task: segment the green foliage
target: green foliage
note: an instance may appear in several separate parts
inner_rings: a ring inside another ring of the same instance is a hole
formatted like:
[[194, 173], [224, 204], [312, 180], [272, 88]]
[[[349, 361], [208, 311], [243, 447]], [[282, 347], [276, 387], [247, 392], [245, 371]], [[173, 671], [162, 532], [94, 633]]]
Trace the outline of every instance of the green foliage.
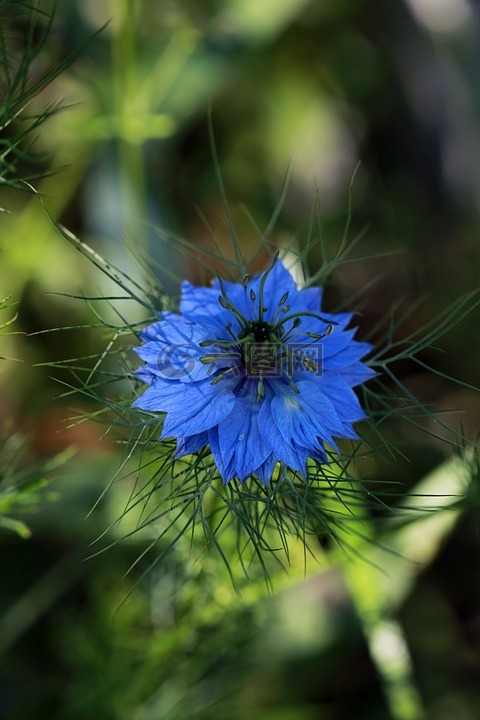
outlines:
[[11, 426], [5, 425], [0, 434], [0, 532], [12, 532], [24, 539], [30, 538], [31, 533], [25, 518], [38, 512], [41, 505], [44, 501], [58, 500], [58, 493], [46, 493], [45, 489], [72, 454], [69, 450], [43, 462], [33, 459], [29, 460], [29, 453], [28, 440], [22, 433], [14, 431]]
[[[162, 419], [130, 410], [138, 391], [128, 344], [135, 343], [142, 321], [128, 322], [129, 306], [139, 305], [150, 323], [160, 308], [174, 307], [146, 258], [141, 258], [146, 280], [138, 282], [60, 226], [61, 235], [119, 289], [108, 298], [92, 297], [87, 300], [101, 328], [110, 334], [103, 353], [94, 359], [93, 371], [81, 363], [91, 358], [76, 358], [61, 364], [72, 369], [73, 381], [64, 392], [65, 398], [80, 391], [100, 406], [91, 417], [104, 423], [126, 448], [124, 459], [106, 491], [125, 498], [125, 505], [98, 541], [103, 547], [94, 555], [112, 552], [121, 543], [141, 542], [141, 551], [128, 570], [137, 577], [120, 606], [158, 571], [169, 566], [171, 556], [190, 558], [201, 568], [201, 586], [195, 584], [196, 618], [206, 630], [211, 609], [210, 595], [203, 605], [199, 589], [212, 572], [217, 584], [225, 571], [235, 593], [254, 602], [263, 578], [269, 590], [285, 586], [287, 567], [294, 574], [303, 566], [304, 575], [333, 563], [343, 571], [392, 716], [399, 720], [422, 720], [426, 715], [415, 683], [412, 662], [402, 627], [395, 618], [395, 612], [413, 582], [415, 564], [427, 567], [453, 527], [462, 499], [469, 495], [472, 476], [464, 452], [473, 453], [466, 437], [426, 404], [417, 400], [396, 374], [395, 368], [414, 361], [427, 368], [422, 355], [479, 305], [478, 293], [469, 294], [398, 342], [394, 337], [410, 312], [388, 311], [379, 323], [381, 333], [371, 330], [377, 347], [369, 362], [379, 375], [364, 389], [364, 399], [371, 421], [365, 425], [363, 444], [344, 443], [339, 455], [329, 451], [330, 465], [310, 462], [306, 479], [280, 464], [269, 488], [251, 478], [248, 482], [223, 485], [208, 450], [175, 461], [173, 442], [158, 440]], [[394, 441], [395, 430], [403, 423], [462, 450], [461, 458], [440, 468], [435, 476], [407, 490], [385, 481], [377, 485], [362, 478], [361, 465], [373, 457], [390, 455], [397, 464], [409, 455]], [[187, 717], [193, 693], [197, 718], [220, 716], [230, 704], [223, 694], [209, 698], [207, 715], [202, 713], [203, 690], [195, 696], [197, 663], [186, 671], [190, 679], [189, 691], [171, 679], [157, 677], [159, 701], [148, 699], [138, 717], [170, 716]], [[234, 280], [250, 270], [252, 258], [244, 256], [221, 185], [235, 261], [230, 260], [218, 251]], [[295, 252], [296, 268], [301, 268], [309, 284], [307, 254], [321, 236], [321, 226], [310, 228], [304, 251]], [[329, 273], [348, 259], [356, 242], [349, 244], [346, 233], [333, 259], [325, 255], [325, 271]], [[253, 255], [270, 248], [270, 223]], [[173, 581], [187, 593], [194, 577], [191, 570], [187, 579]], [[188, 251], [189, 243], [160, 231], [162, 239], [177, 242]], [[178, 637], [167, 653], [170, 663], [182, 641]], [[393, 663], [385, 645], [395, 643], [397, 660]], [[213, 259], [206, 250], [202, 257], [206, 267]], [[387, 562], [393, 576], [381, 577]], [[207, 657], [202, 671], [210, 676]], [[291, 246], [279, 249], [292, 255]], [[440, 372], [443, 379], [456, 380]], [[119, 494], [118, 485], [128, 488]]]
[[[57, 66], [44, 72], [39, 77], [35, 66], [52, 31], [54, 14], [47, 14], [35, 6], [25, 2], [12, 2], [8, 0], [0, 0], [0, 133], [0, 184], [18, 190], [35, 191], [31, 184], [48, 173], [41, 169], [36, 173], [32, 171], [32, 166], [41, 164], [42, 157], [38, 155], [34, 148], [37, 130], [43, 123], [61, 108], [61, 103], [55, 102], [38, 107], [35, 103], [47, 87], [70, 65], [81, 50], [73, 53]], [[30, 537], [30, 529], [21, 517], [37, 511], [40, 501], [48, 497], [43, 490], [57, 470], [66, 461], [66, 455], [62, 454], [43, 462], [28, 461], [29, 450], [27, 437], [13, 430], [13, 423], [6, 423], [0, 433], [0, 532], [14, 532], [23, 539]], [[0, 302], [2, 317], [0, 323], [0, 336], [22, 333], [12, 328], [17, 315], [3, 316], [13, 310], [14, 304], [8, 297]], [[1, 360], [8, 359], [0, 355]]]
[[[5, 185], [21, 191], [32, 191], [32, 185], [50, 172], [41, 167], [44, 156], [35, 150], [36, 135], [40, 126], [63, 107], [61, 101], [46, 102], [41, 100], [42, 94], [49, 85], [64, 72], [83, 51], [84, 47], [78, 48], [53, 67], [38, 73], [38, 62], [50, 37], [55, 17], [53, 12], [49, 14], [28, 2], [7, 0], [0, 0], [0, 95], [2, 99], [0, 103], [0, 185]], [[40, 166], [37, 171], [32, 170], [36, 166]]]
[[[478, 293], [470, 294], [439, 314], [437, 318], [398, 341], [392, 339], [410, 312], [394, 317], [395, 309], [379, 321], [382, 333], [372, 329], [376, 350], [367, 362], [379, 375], [363, 389], [364, 403], [370, 418], [363, 431], [363, 444], [342, 443], [340, 455], [329, 450], [329, 465], [309, 462], [307, 479], [280, 464], [269, 488], [251, 478], [246, 484], [232, 482], [224, 488], [208, 449], [190, 457], [175, 461], [172, 441], [159, 442], [162, 418], [132, 410], [131, 405], [141, 388], [133, 375], [135, 365], [128, 347], [136, 342], [143, 321], [128, 322], [125, 317], [135, 315], [130, 306], [139, 305], [151, 323], [159, 309], [173, 307], [147, 258], [141, 258], [145, 281], [138, 281], [106, 260], [64, 228], [58, 227], [61, 235], [118, 288], [118, 292], [107, 298], [96, 296], [87, 300], [101, 328], [111, 334], [103, 352], [95, 358], [73, 358], [61, 364], [72, 370], [73, 380], [62, 397], [82, 392], [100, 406], [91, 417], [103, 423], [127, 446], [125, 458], [112, 482], [131, 477], [131, 493], [118, 520], [126, 539], [138, 534], [152, 539], [142, 554], [152, 553], [150, 571], [180, 542], [189, 543], [197, 558], [214, 549], [222, 559], [236, 588], [241, 575], [249, 579], [260, 571], [269, 585], [272, 567], [291, 563], [291, 545], [303, 547], [305, 569], [308, 557], [321, 556], [320, 543], [338, 545], [347, 554], [357, 554], [356, 539], [366, 537], [365, 524], [372, 518], [389, 517], [395, 506], [401, 507], [409, 493], [402, 490], [395, 494], [388, 482], [367, 486], [361, 475], [361, 467], [371, 456], [390, 457], [398, 463], [407, 457], [391, 435], [403, 423], [455, 447], [469, 443], [467, 439], [409, 391], [394, 370], [406, 362], [422, 362], [422, 354], [480, 304]], [[269, 236], [273, 225], [269, 223], [251, 257], [245, 256], [236, 236], [222, 183], [221, 190], [235, 261], [230, 260], [217, 250], [231, 277], [237, 280], [250, 270], [252, 260], [262, 251], [273, 252]], [[295, 266], [312, 283], [308, 273], [308, 254], [321, 237], [321, 226], [311, 226], [304, 249], [293, 254], [289, 245], [279, 249], [295, 257]], [[332, 259], [325, 256], [325, 272], [334, 272], [336, 265], [346, 262], [357, 241], [347, 242], [350, 213], [342, 243]], [[177, 242], [189, 252], [189, 243], [159, 230], [163, 241]], [[206, 267], [217, 258], [205, 250], [202, 258]], [[317, 212], [313, 212], [313, 224], [318, 222]], [[117, 320], [106, 320], [112, 311]], [[118, 387], [121, 394], [111, 394]], [[280, 213], [276, 207], [273, 219]]]
[[[35, 535], [28, 544], [11, 532], [3, 534], [0, 645], [11, 652], [1, 676], [0, 711], [11, 720], [88, 720], [217, 719], [299, 720], [403, 717], [477, 717], [480, 704], [475, 656], [478, 601], [478, 458], [464, 466], [442, 460], [470, 432], [436, 407], [461, 409], [475, 398], [478, 370], [476, 314], [464, 315], [476, 302], [477, 214], [470, 206], [468, 172], [458, 189], [445, 181], [460, 168], [435, 165], [435, 142], [443, 163], [454, 147], [468, 157], [468, 130], [478, 125], [447, 88], [450, 117], [448, 147], [440, 146], [438, 111], [428, 129], [428, 102], [440, 80], [423, 65], [431, 90], [415, 108], [417, 74], [399, 77], [399, 59], [422, 47], [469, 83], [452, 50], [469, 51], [460, 34], [434, 36], [405, 16], [403, 3], [308, 3], [291, 0], [277, 12], [255, 2], [87, 2], [58, 3], [66, 43], [113, 18], [67, 86], [55, 78], [51, 94], [79, 104], [70, 112], [51, 115], [33, 129], [39, 144], [19, 135], [52, 105], [38, 94], [1, 134], [14, 188], [27, 189], [21, 181], [68, 164], [69, 170], [33, 183], [59, 221], [88, 243], [61, 231], [100, 271], [59, 240], [35, 195], [20, 197], [16, 215], [2, 218], [1, 294], [21, 298], [18, 322], [3, 329], [35, 332], [2, 354], [24, 358], [24, 363], [2, 363], [2, 402], [14, 407], [22, 424], [61, 387], [57, 402], [82, 450], [67, 467], [60, 502], [44, 503], [44, 489], [35, 489], [33, 507], [19, 489], [52, 474], [33, 467], [18, 434], [5, 447], [18, 465], [4, 487], [6, 517], [26, 522]], [[270, 492], [257, 485], [223, 489], [207, 456], [173, 464], [170, 444], [158, 445], [159, 421], [130, 413], [129, 400], [139, 390], [130, 378], [136, 333], [163, 308], [174, 309], [180, 276], [207, 283], [214, 268], [233, 278], [238, 264], [224, 237], [226, 225], [234, 223], [242, 250], [257, 270], [278, 245], [312, 272], [307, 282], [325, 284], [329, 309], [363, 309], [362, 332], [377, 343], [378, 380], [364, 394], [374, 422], [364, 428], [365, 445], [345, 448], [326, 473], [312, 466], [310, 482], [280, 476]], [[250, 210], [232, 202], [227, 223], [218, 204], [204, 118], [207, 101], [213, 100], [219, 163], [230, 195], [245, 198]], [[64, 62], [57, 44], [44, 42], [30, 77]], [[345, 187], [360, 156], [350, 228], [343, 241]], [[25, 10], [16, 48], [27, 40], [31, 9], [25, 2], [0, 3], [9, 17]], [[320, 187], [309, 227], [305, 221], [314, 176]], [[36, 44], [51, 20], [40, 12], [34, 34]], [[109, 458], [100, 454], [94, 423], [106, 437]], [[22, 17], [0, 25], [8, 43]], [[289, 158], [293, 160], [288, 193], [281, 179]], [[159, 217], [177, 233], [151, 232]], [[119, 183], [104, 173], [95, 185], [93, 175], [104, 163]], [[268, 219], [276, 196], [284, 198], [285, 207]], [[126, 227], [131, 236], [124, 253], [117, 239]], [[450, 396], [452, 375], [461, 378], [460, 393]], [[394, 243], [402, 246], [403, 256], [388, 256]], [[427, 289], [432, 299], [417, 304], [417, 295]], [[46, 429], [39, 437], [48, 453], [50, 438]], [[201, 222], [195, 222], [194, 204], [202, 205]], [[60, 292], [45, 300], [44, 289]], [[7, 323], [16, 310], [4, 310]]]

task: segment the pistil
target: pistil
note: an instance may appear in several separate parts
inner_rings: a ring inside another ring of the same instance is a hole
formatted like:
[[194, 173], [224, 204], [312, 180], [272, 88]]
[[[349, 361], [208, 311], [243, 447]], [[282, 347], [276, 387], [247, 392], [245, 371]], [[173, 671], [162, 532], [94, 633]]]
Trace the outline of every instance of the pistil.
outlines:
[[[240, 360], [248, 375], [258, 378], [256, 402], [260, 402], [265, 396], [265, 388], [264, 379], [269, 370], [279, 367], [280, 376], [284, 378], [295, 393], [300, 393], [293, 380], [294, 359], [299, 360], [308, 372], [317, 372], [320, 366], [312, 358], [306, 357], [302, 351], [292, 349], [289, 343], [296, 337], [303, 335], [311, 339], [303, 347], [308, 348], [330, 334], [338, 323], [324, 318], [317, 313], [309, 311], [291, 312], [291, 306], [286, 304], [290, 294], [288, 290], [283, 294], [273, 312], [271, 322], [264, 319], [267, 308], [264, 304], [264, 293], [266, 281], [275, 266], [279, 256], [277, 252], [261, 277], [257, 292], [251, 287], [249, 291], [249, 298], [252, 304], [252, 314], [254, 319], [247, 318], [232, 302], [228, 296], [223, 281], [219, 278], [221, 293], [218, 297], [218, 301], [222, 307], [232, 313], [241, 327], [234, 333], [231, 321], [225, 326], [232, 340], [206, 340], [200, 343], [201, 347], [215, 346], [220, 350], [233, 350], [233, 354], [228, 353], [228, 357]], [[301, 325], [303, 317], [310, 317], [325, 324], [326, 328], [323, 333], [315, 333], [308, 330], [295, 332]], [[201, 358], [201, 363], [210, 364], [226, 358], [224, 352], [208, 354]], [[238, 368], [228, 368], [213, 380], [212, 384], [219, 382], [229, 373]], [[245, 300], [251, 276], [245, 275], [243, 282]], [[267, 351], [262, 355], [261, 346], [265, 344], [271, 345], [271, 357]], [[246, 348], [250, 345], [258, 348], [259, 354], [253, 353]], [[290, 322], [290, 327], [285, 332], [285, 325]]]

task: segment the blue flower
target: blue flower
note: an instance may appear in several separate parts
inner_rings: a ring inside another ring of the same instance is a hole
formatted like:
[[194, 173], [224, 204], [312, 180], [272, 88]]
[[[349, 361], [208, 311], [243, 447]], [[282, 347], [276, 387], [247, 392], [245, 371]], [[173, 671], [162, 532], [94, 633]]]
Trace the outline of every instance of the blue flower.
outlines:
[[243, 284], [215, 280], [211, 288], [199, 287], [183, 281], [179, 314], [163, 312], [160, 320], [147, 327], [140, 336], [144, 344], [134, 349], [145, 363], [135, 374], [151, 386], [134, 402], [134, 407], [153, 413], [166, 413], [161, 438], [177, 438], [176, 458], [193, 453], [209, 445], [224, 484], [234, 478], [244, 481], [253, 474], [267, 485], [278, 461], [305, 475], [308, 456], [321, 463], [327, 462], [325, 443], [337, 450], [335, 438], [358, 438], [352, 424], [366, 417], [352, 388], [369, 379], [375, 373], [360, 361], [372, 347], [354, 339], [355, 329], [347, 329], [353, 314], [320, 314], [322, 292], [320, 288], [297, 289], [292, 277], [276, 256], [262, 275], [245, 278]]

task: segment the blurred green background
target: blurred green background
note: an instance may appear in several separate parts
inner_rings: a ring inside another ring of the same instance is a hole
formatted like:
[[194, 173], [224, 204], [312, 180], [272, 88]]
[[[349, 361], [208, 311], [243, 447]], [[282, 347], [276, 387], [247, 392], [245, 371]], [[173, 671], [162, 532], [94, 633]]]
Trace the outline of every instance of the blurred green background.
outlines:
[[[231, 255], [208, 137], [208, 108], [211, 104], [219, 161], [241, 245], [252, 253], [259, 241], [249, 214], [264, 228], [278, 202], [289, 161], [293, 164], [287, 194], [272, 240], [295, 249], [306, 236], [317, 188], [327, 249], [334, 255], [346, 223], [349, 184], [356, 168], [350, 236], [365, 232], [355, 253], [373, 258], [337, 266], [326, 288], [326, 308], [333, 309], [358, 296], [360, 335], [368, 334], [399, 299], [408, 307], [426, 297], [398, 333], [408, 335], [458, 297], [479, 287], [480, 123], [480, 8], [468, 0], [207, 0], [203, 1], [61, 0], [45, 44], [30, 68], [32, 83], [87, 42], [82, 54], [33, 101], [33, 111], [59, 100], [64, 107], [35, 130], [36, 166], [26, 159], [18, 173], [46, 175], [34, 184], [54, 218], [136, 278], [142, 277], [126, 246], [131, 242], [174, 273], [200, 283], [209, 279], [195, 259], [159, 237], [155, 227], [165, 227], [203, 250], [214, 248], [201, 214], [213, 228], [226, 257]], [[33, 531], [28, 540], [7, 528], [1, 538], [0, 568], [0, 718], [15, 720], [145, 720], [239, 718], [266, 720], [372, 720], [395, 717], [470, 720], [480, 717], [480, 551], [475, 483], [460, 511], [440, 514], [439, 526], [421, 525], [420, 536], [428, 547], [422, 556], [417, 536], [405, 540], [411, 561], [400, 566], [386, 553], [371, 558], [368, 544], [361, 551], [387, 571], [392, 587], [364, 560], [320, 556], [304, 578], [302, 551], [294, 547], [290, 572], [274, 571], [275, 596], [269, 596], [254, 570], [240, 601], [220, 560], [197, 558], [183, 544], [146, 574], [147, 559], [126, 572], [152, 538], [136, 536], [86, 560], [100, 545], [88, 546], [118, 517], [129, 493], [128, 482], [119, 483], [89, 512], [117, 469], [123, 453], [91, 419], [78, 423], [68, 419], [98, 409], [82, 392], [60, 398], [72, 374], [47, 364], [102, 352], [108, 339], [106, 331], [80, 329], [34, 334], [50, 329], [96, 323], [88, 304], [62, 295], [111, 293], [111, 285], [57, 233], [37, 197], [0, 186], [0, 272], [0, 297], [12, 296], [15, 305], [2, 311], [5, 321], [17, 314], [0, 339], [0, 421], [6, 429], [1, 462], [36, 483], [34, 497], [16, 503], [11, 515]], [[395, 426], [389, 430], [412, 462], [372, 457], [362, 472], [371, 484], [395, 481], [410, 489], [438, 467], [432, 492], [444, 493], [456, 476], [446, 445], [430, 435]], [[480, 426], [480, 396], [412, 364], [400, 371], [405, 387], [438, 409], [457, 411], [448, 420], [472, 439]], [[480, 344], [477, 312], [464, 319], [423, 360], [471, 385], [479, 385]], [[13, 62], [27, 42], [32, 12], [12, 13], [7, 6], [0, 20], [10, 40]], [[33, 40], [40, 39], [47, 18], [38, 16]], [[164, 276], [167, 291], [177, 293], [176, 280]], [[310, 255], [311, 271], [318, 269], [320, 252]], [[388, 541], [393, 549], [405, 549], [397, 536]], [[143, 319], [138, 310], [130, 309], [130, 320]], [[40, 9], [51, 14], [51, 4], [39, 2]], [[365, 534], [377, 532], [375, 517]]]

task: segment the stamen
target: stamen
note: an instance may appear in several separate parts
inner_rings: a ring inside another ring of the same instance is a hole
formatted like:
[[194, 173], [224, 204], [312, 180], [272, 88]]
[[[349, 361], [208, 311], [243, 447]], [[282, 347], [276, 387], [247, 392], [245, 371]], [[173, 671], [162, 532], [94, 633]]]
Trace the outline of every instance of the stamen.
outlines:
[[248, 333], [250, 334], [238, 338], [232, 335], [232, 340], [216, 340], [212, 343], [215, 346], [223, 348], [229, 348], [246, 343], [250, 342], [254, 342], [255, 339], [253, 333]]
[[293, 382], [292, 379], [289, 383], [289, 385], [296, 394], [300, 394], [300, 391]]
[[306, 332], [305, 334], [315, 340], [320, 340], [329, 335], [333, 332], [333, 325], [329, 324], [331, 325], [328, 325], [324, 333], [323, 334], [319, 334], [310, 332]]
[[315, 313], [304, 311], [306, 312], [301, 312], [295, 313], [282, 320], [283, 323], [287, 322], [287, 321], [296, 317], [305, 316], [313, 317], [321, 321], [327, 325], [338, 325], [338, 322], [330, 320], [327, 320], [321, 316]]
[[[245, 364], [246, 358], [244, 346], [250, 343], [260, 345], [265, 342], [269, 342], [277, 347], [276, 362], [280, 363], [281, 373], [296, 394], [300, 392], [293, 381], [298, 361], [303, 368], [312, 373], [318, 371], [319, 366], [317, 362], [300, 351], [290, 347], [286, 341], [301, 334], [312, 339], [309, 343], [304, 343], [305, 348], [332, 332], [335, 321], [328, 322], [318, 314], [311, 312], [291, 312], [291, 305], [285, 305], [290, 293], [286, 291], [282, 296], [276, 306], [273, 319], [269, 321], [263, 319], [268, 309], [264, 304], [264, 294], [266, 281], [279, 257], [278, 250], [260, 279], [259, 288], [256, 293], [253, 288], [249, 288], [249, 296], [252, 303], [258, 302], [258, 312], [256, 320], [246, 318], [240, 310], [234, 306], [228, 297], [222, 279], [218, 277], [221, 290], [218, 300], [221, 306], [233, 314], [240, 323], [241, 327], [237, 338], [230, 322], [225, 326], [232, 340], [206, 340], [200, 343], [201, 348], [216, 345], [219, 350], [234, 349], [233, 356]], [[301, 325], [303, 316], [311, 317], [326, 323], [325, 334], [313, 333], [308, 331], [296, 333], [293, 331]], [[226, 354], [222, 352], [210, 354], [200, 358], [202, 363], [209, 364], [226, 359]], [[256, 403], [260, 402], [265, 396], [265, 386], [261, 371], [257, 381]], [[230, 368], [213, 379], [212, 384], [218, 383], [230, 372], [238, 368]], [[246, 293], [251, 275], [245, 275], [242, 282]], [[285, 335], [285, 324], [291, 320], [290, 328]], [[260, 364], [256, 369], [257, 373], [261, 368]], [[227, 353], [228, 358], [232, 357], [231, 353]]]
[[264, 386], [263, 379], [261, 376], [258, 381], [257, 388], [257, 393], [256, 402], [259, 403], [261, 399], [265, 396], [265, 391]]
[[220, 375], [215, 377], [211, 384], [212, 385], [218, 384], [221, 380], [223, 380], [228, 373], [232, 372], [236, 372], [238, 369], [235, 365], [235, 367], [228, 368], [227, 370]]
[[318, 371], [319, 367], [319, 365], [309, 357], [306, 357], [299, 352], [298, 354], [300, 357], [308, 372], [314, 373]]
[[278, 259], [279, 255], [279, 251], [277, 251], [272, 259], [272, 260], [266, 270], [262, 276], [260, 283], [260, 287], [259, 314], [259, 322], [263, 322], [263, 313], [268, 309], [263, 306], [264, 299], [263, 294], [264, 287], [268, 276], [273, 269]]
[[278, 304], [272, 319], [272, 324], [275, 325], [278, 323], [279, 316], [282, 312], [284, 313], [290, 311], [290, 306], [286, 306], [282, 307], [288, 298], [289, 292], [287, 291], [281, 299]]
[[240, 323], [244, 328], [248, 328], [249, 321], [230, 301], [226, 292], [222, 278], [219, 276], [217, 276], [220, 285], [221, 291], [221, 295], [217, 298], [221, 306], [231, 312], [236, 316]]
[[200, 358], [200, 362], [203, 364], [210, 364], [214, 363], [218, 359], [219, 355], [214, 355], [216, 356], [204, 356]]
[[[293, 363], [292, 361], [294, 357], [298, 359], [300, 363], [304, 365], [308, 372], [317, 372], [320, 366], [312, 359], [304, 355], [301, 350], [292, 351], [289, 346], [289, 345], [284, 342], [279, 342], [279, 347], [282, 347], [283, 353], [278, 358], [282, 361], [282, 365], [284, 366], [283, 370], [287, 378], [292, 379], [292, 375], [287, 372], [287, 368], [293, 368]], [[308, 348], [308, 345], [304, 346]]]
[[231, 329], [232, 327], [232, 323], [228, 323], [226, 326], [226, 329], [233, 339], [233, 340], [237, 341], [237, 337], [236, 337]]
[[205, 365], [214, 363], [219, 360], [223, 360], [232, 359], [231, 357], [240, 358], [240, 353], [234, 355], [230, 354], [226, 355], [225, 353], [216, 353], [218, 354], [207, 355], [200, 357], [200, 362]]
[[[291, 335], [292, 331], [296, 328], [301, 324], [301, 316], [312, 316], [325, 322], [327, 322], [320, 317], [313, 313], [307, 312], [300, 312], [291, 315], [281, 321], [284, 323], [291, 319], [295, 318], [292, 326], [285, 336], [283, 336], [283, 340], [290, 340], [294, 337], [300, 334], [305, 334], [312, 337], [316, 334], [305, 331], [305, 333], [300, 333], [294, 336]], [[330, 334], [333, 330], [333, 324], [339, 324], [333, 321], [328, 323], [324, 335], [319, 335], [317, 339], [321, 339], [326, 336]]]

